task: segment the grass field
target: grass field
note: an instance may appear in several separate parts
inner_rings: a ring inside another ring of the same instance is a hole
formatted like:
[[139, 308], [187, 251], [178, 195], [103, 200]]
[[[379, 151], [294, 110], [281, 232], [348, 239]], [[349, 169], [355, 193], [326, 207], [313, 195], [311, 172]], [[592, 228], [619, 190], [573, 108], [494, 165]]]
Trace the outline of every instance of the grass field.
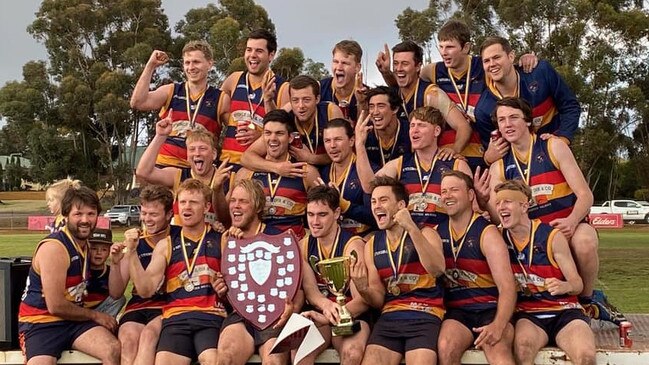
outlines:
[[[600, 258], [600, 269], [599, 280], [596, 286], [603, 289], [609, 297], [610, 302], [626, 313], [649, 313], [649, 227], [633, 227], [620, 230], [601, 230], [599, 254]], [[0, 233], [0, 257], [25, 256], [31, 256], [37, 242], [44, 237], [44, 233], [24, 233], [18, 234]], [[114, 241], [122, 240], [124, 228], [114, 230]]]

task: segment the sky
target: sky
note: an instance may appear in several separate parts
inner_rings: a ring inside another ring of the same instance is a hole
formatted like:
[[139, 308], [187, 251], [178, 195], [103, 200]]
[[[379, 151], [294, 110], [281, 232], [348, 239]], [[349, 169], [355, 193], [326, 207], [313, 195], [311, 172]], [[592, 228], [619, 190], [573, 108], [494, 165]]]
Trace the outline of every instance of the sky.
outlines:
[[[343, 39], [353, 39], [359, 42], [363, 48], [364, 54], [363, 65], [367, 64], [366, 82], [371, 85], [380, 83], [380, 76], [374, 64], [377, 54], [386, 42], [391, 46], [398, 42], [398, 33], [394, 20], [408, 6], [416, 10], [423, 10], [428, 4], [428, 0], [388, 1], [364, 0], [332, 0], [326, 1], [300, 0], [256, 0], [256, 3], [264, 7], [275, 25], [278, 39], [278, 47], [301, 47], [306, 57], [323, 63], [330, 69], [331, 51], [334, 44]], [[2, 56], [0, 63], [0, 87], [10, 80], [22, 80], [22, 65], [31, 60], [47, 60], [45, 48], [27, 33], [26, 28], [34, 19], [40, 4], [40, 0], [0, 0], [0, 45]], [[162, 0], [162, 6], [172, 28], [186, 13], [189, 9], [202, 7], [215, 1], [197, 0]]]

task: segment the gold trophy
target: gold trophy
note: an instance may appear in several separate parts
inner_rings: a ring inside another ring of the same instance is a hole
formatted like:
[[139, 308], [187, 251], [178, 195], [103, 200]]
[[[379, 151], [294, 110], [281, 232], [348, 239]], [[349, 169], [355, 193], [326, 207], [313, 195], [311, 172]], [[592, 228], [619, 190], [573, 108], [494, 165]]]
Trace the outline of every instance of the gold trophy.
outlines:
[[350, 269], [352, 257], [356, 258], [356, 252], [352, 251], [352, 256], [345, 256], [322, 260], [318, 262], [316, 256], [311, 256], [309, 260], [314, 271], [327, 285], [328, 290], [335, 296], [337, 304], [341, 307], [339, 324], [332, 326], [332, 336], [348, 336], [360, 331], [360, 322], [357, 320], [353, 320], [351, 315], [345, 305], [345, 293], [349, 287], [350, 277]]

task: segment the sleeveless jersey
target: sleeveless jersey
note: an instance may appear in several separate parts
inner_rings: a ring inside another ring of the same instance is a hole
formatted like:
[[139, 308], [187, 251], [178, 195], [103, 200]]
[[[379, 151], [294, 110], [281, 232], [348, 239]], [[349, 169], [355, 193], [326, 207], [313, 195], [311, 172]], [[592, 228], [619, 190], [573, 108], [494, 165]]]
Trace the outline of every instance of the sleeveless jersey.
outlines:
[[[216, 273], [221, 271], [221, 234], [214, 231], [206, 224], [206, 232], [202, 240], [202, 245], [198, 247], [199, 243], [186, 238], [184, 239], [188, 259], [191, 264], [195, 249], [199, 248], [194, 267], [190, 278], [182, 249], [182, 230], [173, 233], [170, 237], [168, 248], [169, 257], [165, 272], [166, 284], [167, 302], [163, 307], [162, 319], [183, 319], [185, 314], [192, 313], [192, 319], [197, 315], [203, 318], [207, 316], [218, 316], [225, 317], [226, 313], [224, 306], [219, 299], [211, 284]], [[191, 291], [187, 290], [187, 283], [191, 283]]]
[[[174, 182], [173, 190], [174, 194], [173, 211], [174, 214], [172, 219], [171, 224], [176, 225], [181, 225], [180, 213], [177, 198], [177, 192], [182, 182], [190, 178], [194, 178], [190, 168], [182, 168], [178, 170]], [[214, 223], [217, 219], [214, 204], [211, 204], [208, 211], [205, 214], [205, 222], [210, 224]], [[216, 174], [216, 168], [213, 173], [212, 177], [210, 181], [210, 188], [213, 181]]]
[[[332, 111], [335, 106], [335, 103], [322, 101], [317, 104], [317, 109], [315, 115], [315, 121], [310, 131], [305, 131], [295, 116], [294, 118], [295, 122], [301, 137], [302, 143], [311, 153], [318, 155], [326, 154], [323, 137], [323, 130], [329, 120], [332, 119]], [[295, 115], [292, 111], [290, 115]]]
[[[469, 119], [472, 130], [471, 137], [467, 145], [460, 153], [466, 157], [471, 170], [474, 171], [479, 166], [484, 167], [484, 162], [483, 158], [484, 152], [475, 124], [475, 109], [481, 94], [485, 87], [482, 61], [479, 56], [466, 56], [470, 58], [470, 68], [464, 73], [458, 77], [452, 75], [449, 69], [445, 66], [443, 62], [437, 62], [433, 67], [431, 81], [447, 94], [448, 96]], [[441, 147], [452, 147], [455, 140], [455, 131], [451, 128], [446, 127], [439, 138], [438, 145]]]
[[45, 229], [49, 230], [50, 233], [54, 233], [59, 231], [64, 228], [66, 224], [66, 220], [65, 217], [60, 214], [56, 216], [52, 222], [47, 224], [45, 228]]
[[[166, 296], [162, 287], [163, 281], [159, 284], [161, 286], [151, 298], [142, 298], [137, 292], [137, 291], [134, 285], [132, 289], [131, 297], [126, 305], [124, 313], [146, 309], [161, 309], [166, 302]], [[139, 240], [136, 250], [138, 258], [145, 270], [150, 263], [151, 259], [156, 243], [151, 241], [147, 238]], [[170, 226], [166, 239], [169, 245], [170, 235], [177, 236], [182, 228], [178, 226]]]
[[110, 267], [107, 264], [103, 269], [95, 270], [91, 268], [87, 288], [88, 293], [84, 301], [84, 307], [86, 308], [93, 309], [99, 306], [103, 301], [109, 297], [109, 283]]
[[[310, 258], [315, 257], [317, 262], [327, 259], [344, 256], [344, 253], [347, 245], [352, 239], [358, 237], [339, 228], [340, 229], [333, 246], [332, 251], [329, 256], [325, 256], [326, 254], [320, 250], [317, 239], [309, 234], [308, 233], [301, 251], [306, 253], [306, 259], [309, 264], [310, 262]], [[334, 302], [336, 301], [336, 296], [330, 293], [324, 280], [316, 273], [316, 278], [319, 291], [330, 300]], [[347, 303], [352, 299], [351, 291], [349, 287], [345, 293]]]
[[[38, 244], [35, 254], [43, 243], [48, 240], [55, 241], [66, 249], [70, 265], [67, 270], [66, 275], [64, 294], [66, 300], [77, 305], [82, 306], [85, 298], [85, 291], [87, 283], [87, 279], [90, 274], [90, 267], [87, 242], [84, 249], [80, 249], [74, 241], [67, 229], [67, 227], [57, 232], [51, 234]], [[63, 321], [64, 319], [50, 313], [47, 308], [42, 285], [41, 274], [32, 266], [29, 271], [26, 286], [19, 309], [18, 317], [20, 322], [31, 323], [45, 323]]]
[[166, 105], [160, 112], [160, 117], [164, 119], [172, 108], [173, 129], [161, 148], [156, 160], [156, 165], [164, 167], [171, 166], [180, 168], [188, 166], [185, 140], [187, 131], [192, 130], [192, 123], [194, 129], [200, 129], [210, 131], [218, 140], [222, 128], [219, 118], [221, 111], [221, 104], [222, 94], [220, 90], [208, 85], [204, 93], [188, 100], [185, 87], [186, 83], [175, 83], [172, 92], [169, 96]]
[[[319, 81], [320, 85], [320, 100], [325, 101], [332, 102], [340, 107], [346, 117], [353, 121], [356, 121], [358, 115], [357, 100], [355, 94], [352, 92], [351, 96], [346, 100], [347, 106], [341, 106], [341, 102], [336, 95], [334, 86], [333, 85], [333, 77], [329, 77]], [[347, 111], [345, 115], [345, 110]]]
[[370, 163], [376, 166], [383, 167], [388, 162], [401, 156], [408, 156], [412, 154], [411, 142], [409, 135], [409, 123], [407, 119], [398, 119], [398, 126], [395, 138], [390, 146], [386, 146], [381, 144], [376, 133], [368, 133], [365, 146]]
[[[541, 60], [536, 68], [530, 73], [524, 73], [517, 68], [519, 77], [519, 96], [531, 104], [534, 130], [539, 134], [550, 133], [564, 137], [569, 141], [572, 140], [578, 127], [581, 110], [580, 105], [573, 92], [561, 77], [547, 61]], [[476, 107], [476, 128], [485, 149], [489, 141], [490, 132], [496, 128], [491, 121], [491, 113], [495, 110], [496, 102], [502, 98], [491, 80], [487, 78], [485, 88]]]
[[[370, 195], [363, 191], [357, 171], [355, 158], [355, 154], [352, 158], [350, 167], [342, 181], [336, 183], [340, 192], [340, 205], [342, 212], [342, 219], [341, 226], [343, 230], [353, 234], [360, 235], [369, 231], [375, 224], [373, 216], [369, 208], [370, 204]], [[325, 185], [336, 179], [332, 175], [332, 164], [323, 167], [320, 173]], [[372, 166], [373, 171], [377, 171], [376, 166]]]
[[[301, 239], [305, 234], [304, 221], [306, 210], [306, 184], [302, 178], [282, 177], [274, 173], [260, 172], [255, 172], [251, 174], [251, 178], [260, 181], [263, 187], [266, 198], [266, 202], [262, 219], [265, 224], [270, 227], [282, 232], [292, 229], [298, 239]], [[271, 190], [271, 184], [277, 188]]]
[[556, 278], [565, 282], [565, 278], [553, 257], [551, 243], [554, 235], [559, 231], [538, 220], [532, 220], [532, 232], [533, 242], [528, 242], [523, 246], [517, 245], [506, 229], [503, 230], [503, 237], [508, 247], [512, 269], [519, 288], [517, 303], [517, 310], [530, 313], [552, 312], [570, 309], [582, 309], [576, 296], [567, 294], [555, 296], [550, 294], [544, 284], [546, 279]]
[[[229, 157], [229, 164], [234, 166], [234, 173], [240, 168], [240, 162], [241, 156], [248, 146], [243, 146], [237, 142], [235, 136], [240, 123], [247, 129], [249, 123], [253, 123], [258, 131], [263, 130], [263, 119], [266, 113], [264, 106], [262, 85], [250, 85], [247, 71], [245, 72], [240, 72], [236, 86], [232, 93], [230, 107], [230, 116], [226, 128], [220, 158], [221, 162]], [[276, 96], [275, 101], [278, 108], [282, 108], [282, 104], [289, 101], [280, 99], [283, 91], [289, 85], [279, 75], [275, 75]]]
[[[571, 213], [577, 200], [576, 196], [566, 181], [564, 176], [561, 172], [547, 141], [533, 135], [531, 160], [526, 163], [518, 162], [523, 174], [527, 174], [527, 170], [531, 168], [528, 184], [532, 191], [534, 203], [528, 210], [528, 215], [532, 220], [537, 218], [546, 223], [558, 218], [565, 218]], [[503, 181], [511, 179], [521, 179], [525, 181], [524, 177], [518, 169], [516, 164], [514, 152], [511, 148], [502, 160], [495, 162], [501, 164], [501, 171], [504, 171]]]
[[[397, 115], [399, 119], [409, 121], [409, 116], [414, 110], [418, 108], [426, 105], [426, 100], [425, 95], [432, 90], [435, 86], [429, 82], [425, 81], [419, 78], [416, 85], [411, 95], [402, 95], [402, 104], [399, 108]], [[401, 95], [398, 87], [393, 88], [397, 94], [397, 95]]]
[[[375, 267], [384, 286], [388, 288], [396, 284], [400, 291], [396, 296], [386, 289], [386, 295], [381, 315], [392, 320], [428, 319], [432, 316], [442, 319], [445, 311], [443, 304], [443, 289], [440, 282], [426, 271], [420, 262], [419, 256], [408, 234], [403, 239], [403, 254], [400, 266], [398, 263], [400, 250], [397, 246], [396, 252], [392, 252], [387, 241], [386, 231], [376, 231], [367, 243], [371, 246]], [[397, 267], [397, 281], [388, 255], [392, 255], [392, 261]]]
[[[459, 160], [454, 159], [443, 161], [436, 159], [433, 166], [427, 170], [420, 166], [421, 176], [421, 180], [418, 170], [414, 152], [410, 157], [406, 158], [402, 157], [398, 158], [397, 179], [404, 185], [409, 196], [408, 210], [410, 211], [413, 221], [419, 226], [426, 225], [434, 228], [438, 224], [447, 217], [446, 210], [441, 201], [441, 183], [442, 175], [445, 171], [457, 169]], [[426, 187], [425, 191], [422, 190], [425, 185]]]
[[451, 240], [452, 231], [448, 217], [438, 225], [437, 229], [442, 241], [446, 265], [445, 278], [445, 303], [448, 308], [459, 308], [474, 311], [493, 309], [497, 308], [498, 290], [491, 273], [487, 260], [482, 251], [482, 245], [491, 243], [483, 241], [483, 234], [486, 228], [492, 226], [486, 219], [474, 213], [473, 222], [467, 231], [461, 237], [453, 236], [454, 246]]

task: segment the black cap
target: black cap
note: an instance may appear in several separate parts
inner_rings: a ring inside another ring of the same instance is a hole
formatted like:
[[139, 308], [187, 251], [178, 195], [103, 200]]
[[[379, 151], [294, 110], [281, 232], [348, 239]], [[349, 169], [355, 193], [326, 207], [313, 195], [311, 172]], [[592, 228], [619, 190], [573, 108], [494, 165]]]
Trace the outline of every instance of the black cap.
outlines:
[[97, 228], [97, 230], [96, 228], [89, 239], [88, 239], [90, 243], [99, 244], [107, 244], [112, 245], [112, 231], [107, 229], [105, 229]]

